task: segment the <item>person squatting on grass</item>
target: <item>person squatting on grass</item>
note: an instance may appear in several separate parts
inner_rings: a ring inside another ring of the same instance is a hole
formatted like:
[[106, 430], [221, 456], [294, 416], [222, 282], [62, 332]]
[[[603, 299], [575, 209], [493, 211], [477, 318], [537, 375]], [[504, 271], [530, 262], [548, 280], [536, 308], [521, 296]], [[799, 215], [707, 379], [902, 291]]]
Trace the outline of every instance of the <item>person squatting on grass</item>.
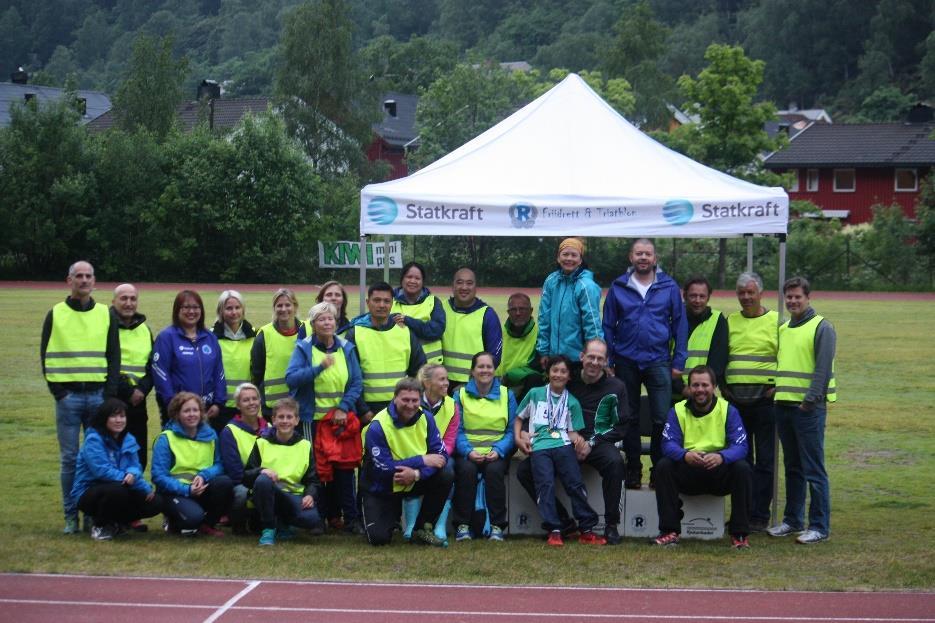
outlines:
[[259, 513], [262, 530], [259, 545], [272, 546], [276, 541], [295, 537], [291, 526], [321, 532], [322, 519], [316, 506], [320, 485], [312, 445], [297, 429], [299, 422], [299, 405], [294, 399], [288, 397], [277, 400], [272, 409], [272, 428], [255, 443], [244, 472], [244, 484], [252, 489], [252, 500]]
[[257, 387], [251, 383], [242, 383], [235, 388], [233, 396], [237, 409], [237, 413], [219, 434], [219, 441], [221, 460], [225, 474], [231, 479], [233, 486], [233, 499], [230, 511], [230, 523], [235, 534], [247, 532], [248, 521], [257, 514], [248, 509], [249, 488], [243, 483], [244, 469], [257, 440], [268, 428], [266, 420], [260, 416], [261, 406], [259, 391]]
[[549, 380], [549, 385], [531, 389], [519, 406], [513, 429], [516, 446], [529, 457], [536, 493], [535, 500], [546, 529], [549, 533], [547, 544], [559, 547], [564, 545], [561, 532], [562, 523], [556, 510], [555, 489], [556, 477], [560, 480], [571, 502], [574, 516], [581, 531], [578, 541], [585, 544], [604, 545], [607, 540], [592, 531], [600, 519], [587, 501], [587, 490], [584, 484], [573, 444], [580, 438], [576, 431], [585, 428], [580, 403], [565, 389], [571, 375], [571, 361], [563, 355], [554, 355], [548, 359], [545, 366]]
[[200, 397], [190, 392], [180, 392], [172, 398], [167, 408], [169, 423], [154, 444], [151, 472], [157, 490], [164, 498], [163, 511], [166, 517], [166, 531], [189, 535], [197, 533], [221, 538], [225, 534], [215, 527], [220, 517], [228, 513], [233, 497], [233, 485], [230, 478], [224, 474], [216, 433], [208, 424], [203, 402]]
[[99, 406], [86, 433], [85, 441], [79, 452], [74, 483], [71, 495], [79, 510], [92, 517], [91, 537], [95, 540], [104, 541], [125, 533], [125, 527], [139, 519], [154, 516], [161, 511], [162, 500], [144, 478], [138, 455], [139, 447], [134, 436], [127, 431], [126, 404], [115, 398], [109, 398]]

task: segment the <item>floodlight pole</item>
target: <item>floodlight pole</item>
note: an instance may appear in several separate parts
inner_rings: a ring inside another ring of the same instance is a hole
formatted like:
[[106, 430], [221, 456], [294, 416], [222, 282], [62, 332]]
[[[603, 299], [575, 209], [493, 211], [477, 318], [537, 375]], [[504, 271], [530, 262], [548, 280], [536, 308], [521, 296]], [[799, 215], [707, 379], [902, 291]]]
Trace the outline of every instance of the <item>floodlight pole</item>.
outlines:
[[[774, 456], [771, 513], [770, 525], [778, 525], [779, 521], [778, 514], [779, 466], [780, 443], [778, 433], [778, 426], [774, 425]], [[783, 285], [785, 281], [786, 265], [786, 234], [778, 234], [779, 244], [778, 296], [777, 306], [778, 324], [781, 325], [784, 321], [784, 306]]]
[[366, 308], [365, 304], [366, 292], [366, 279], [367, 257], [366, 253], [367, 245], [367, 234], [360, 234], [359, 265], [359, 314], [365, 313]]
[[753, 234], [744, 234], [747, 244], [747, 255], [746, 272], [753, 272]]

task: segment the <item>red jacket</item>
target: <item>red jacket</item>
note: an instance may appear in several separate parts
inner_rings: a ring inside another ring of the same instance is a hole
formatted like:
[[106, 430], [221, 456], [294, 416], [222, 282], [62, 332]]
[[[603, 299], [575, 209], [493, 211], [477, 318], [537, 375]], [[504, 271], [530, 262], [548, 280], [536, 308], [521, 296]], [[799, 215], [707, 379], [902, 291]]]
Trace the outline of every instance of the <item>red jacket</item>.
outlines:
[[335, 468], [339, 469], [352, 470], [360, 465], [363, 450], [360, 432], [361, 428], [360, 421], [354, 412], [348, 412], [346, 424], [342, 426], [336, 426], [333, 421], [333, 408], [317, 423], [314, 442], [314, 449], [317, 469], [320, 479], [323, 483], [333, 481]]

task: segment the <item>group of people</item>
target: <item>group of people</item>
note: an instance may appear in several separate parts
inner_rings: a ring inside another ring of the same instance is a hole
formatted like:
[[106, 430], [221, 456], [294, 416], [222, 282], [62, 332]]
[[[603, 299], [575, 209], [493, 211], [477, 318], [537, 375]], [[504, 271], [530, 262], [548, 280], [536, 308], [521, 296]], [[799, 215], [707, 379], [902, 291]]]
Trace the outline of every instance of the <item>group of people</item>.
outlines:
[[[623, 487], [642, 487], [638, 416], [643, 385], [652, 416], [650, 487], [655, 487], [660, 521], [656, 545], [679, 542], [679, 494], [732, 494], [730, 533], [733, 547], [748, 547], [748, 532], [767, 529], [772, 486], [773, 432], [777, 425], [784, 451], [788, 497], [783, 522], [768, 529], [775, 536], [797, 533], [799, 543], [821, 542], [829, 535], [828, 483], [822, 459], [826, 403], [834, 400], [834, 328], [808, 306], [809, 284], [802, 278], [789, 279], [783, 290], [791, 320], [779, 326], [777, 314], [761, 306], [762, 281], [753, 272], [740, 275], [736, 289], [742, 309], [726, 318], [707, 305], [712, 289], [704, 278], [689, 279], [683, 290], [657, 266], [653, 242], [640, 238], [630, 249], [631, 268], [611, 284], [601, 310], [601, 290], [585, 264], [583, 241], [570, 237], [559, 244], [556, 270], [545, 279], [537, 318], [528, 295], [512, 294], [504, 323], [477, 294], [476, 275], [466, 267], [454, 273], [451, 297], [441, 299], [429, 292], [425, 268], [414, 261], [403, 267], [399, 287], [380, 282], [368, 287], [365, 314], [348, 319], [346, 291], [337, 281], [323, 284], [306, 320], [297, 318], [298, 302], [293, 291], [281, 287], [273, 296], [271, 321], [256, 330], [246, 319], [244, 299], [235, 289], [220, 293], [213, 329], [206, 329], [204, 302], [192, 289], [175, 296], [171, 324], [154, 337], [138, 309], [138, 291], [131, 283], [117, 286], [110, 309], [93, 301], [94, 267], [81, 260], [68, 269], [69, 296], [47, 314], [41, 341], [42, 369], [55, 400], [66, 533], [79, 532], [78, 510], [91, 519], [93, 538], [106, 541], [126, 530], [146, 529], [141, 519], [163, 513], [167, 532], [224, 536], [218, 525], [228, 523], [235, 533], [259, 533], [262, 546], [293, 536], [296, 527], [318, 532], [326, 528], [364, 534], [374, 546], [389, 543], [400, 525], [406, 539], [447, 546], [449, 519], [457, 540], [503, 540], [507, 526], [506, 476], [517, 449], [528, 457], [517, 467], [517, 478], [536, 503], [551, 546], [561, 546], [572, 533], [585, 544], [619, 544], [619, 504]], [[589, 464], [600, 474], [605, 513], [603, 534], [582, 478], [580, 465]], [[151, 448], [151, 484], [143, 477], [148, 458], [146, 396], [154, 389], [163, 428]], [[555, 497], [557, 479], [571, 502], [571, 515]], [[807, 484], [811, 499], [807, 525], [803, 519]]]

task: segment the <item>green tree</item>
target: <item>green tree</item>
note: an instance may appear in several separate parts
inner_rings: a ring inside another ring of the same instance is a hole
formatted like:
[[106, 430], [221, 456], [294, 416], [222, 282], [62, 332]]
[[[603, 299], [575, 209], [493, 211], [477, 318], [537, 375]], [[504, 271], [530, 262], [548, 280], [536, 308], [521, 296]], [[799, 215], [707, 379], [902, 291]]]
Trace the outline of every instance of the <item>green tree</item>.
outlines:
[[377, 91], [393, 90], [405, 93], [415, 94], [426, 88], [443, 74], [452, 70], [457, 63], [459, 55], [457, 45], [453, 42], [429, 36], [414, 36], [405, 42], [399, 42], [387, 34], [374, 39], [359, 52], [365, 70]]
[[911, 94], [903, 94], [898, 87], [887, 85], [878, 88], [863, 100], [859, 111], [856, 115], [846, 118], [848, 122], [896, 122], [904, 120], [909, 109], [917, 102], [917, 98]]
[[172, 51], [173, 39], [169, 36], [158, 39], [141, 34], [134, 43], [132, 55], [123, 80], [114, 99], [114, 112], [119, 126], [129, 132], [148, 131], [160, 139], [165, 137], [176, 121], [176, 107], [183, 99], [183, 85], [186, 78], [188, 62], [185, 58], [175, 59]]

